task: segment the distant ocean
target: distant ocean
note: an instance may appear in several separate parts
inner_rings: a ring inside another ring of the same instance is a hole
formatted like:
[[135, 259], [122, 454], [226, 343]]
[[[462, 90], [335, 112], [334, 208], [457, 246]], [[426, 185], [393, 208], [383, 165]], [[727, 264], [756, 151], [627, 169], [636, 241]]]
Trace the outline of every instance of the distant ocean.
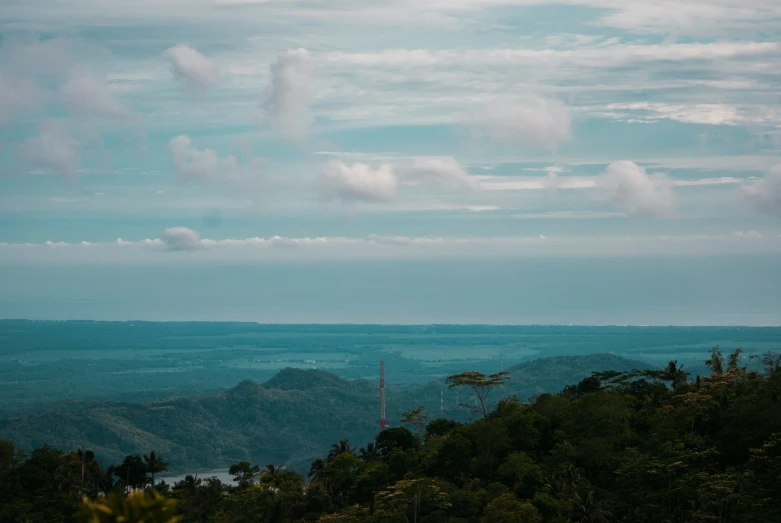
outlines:
[[446, 323], [598, 325], [737, 325], [756, 326], [781, 324], [781, 257], [773, 255], [713, 257], [617, 258], [462, 260], [327, 262], [218, 266], [186, 264], [112, 266], [38, 266], [0, 265], [0, 317], [43, 319], [257, 321], [267, 323], [352, 323], [419, 324]]

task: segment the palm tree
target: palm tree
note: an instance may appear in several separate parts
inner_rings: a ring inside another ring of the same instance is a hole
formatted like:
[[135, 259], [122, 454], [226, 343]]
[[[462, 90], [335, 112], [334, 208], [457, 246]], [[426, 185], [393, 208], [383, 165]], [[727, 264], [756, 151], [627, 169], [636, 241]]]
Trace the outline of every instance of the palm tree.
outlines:
[[571, 521], [582, 523], [606, 523], [611, 513], [602, 509], [601, 503], [595, 500], [594, 492], [588, 489], [583, 496], [576, 491], [571, 500], [573, 506], [572, 509]]
[[684, 365], [677, 366], [677, 360], [672, 360], [662, 370], [659, 376], [659, 378], [665, 381], [671, 381], [674, 390], [686, 382], [689, 373], [683, 370]]
[[153, 449], [148, 456], [144, 456], [144, 460], [146, 467], [147, 472], [151, 473], [152, 477], [152, 485], [154, 488], [155, 482], [155, 473], [160, 472], [164, 472], [168, 471], [168, 463], [164, 461], [163, 457], [157, 455]]
[[282, 469], [281, 467], [274, 464], [267, 464], [261, 472], [261, 476], [263, 480], [267, 480], [271, 482], [274, 487], [277, 487], [279, 476]]
[[379, 457], [381, 453], [378, 445], [373, 442], [368, 442], [365, 448], [361, 448], [359, 452], [361, 460], [367, 463], [373, 461]]
[[330, 462], [331, 461], [338, 456], [343, 453], [354, 453], [354, 448], [350, 445], [348, 440], [340, 440], [338, 444], [333, 444], [331, 449], [329, 452], [327, 460]]
[[316, 460], [312, 462], [308, 475], [308, 478], [311, 480], [317, 479], [322, 472], [326, 466], [326, 461], [321, 458], [317, 458]]
[[173, 489], [181, 492], [186, 495], [195, 495], [198, 489], [202, 485], [202, 480], [196, 475], [195, 476], [187, 474], [184, 479], [174, 484]]

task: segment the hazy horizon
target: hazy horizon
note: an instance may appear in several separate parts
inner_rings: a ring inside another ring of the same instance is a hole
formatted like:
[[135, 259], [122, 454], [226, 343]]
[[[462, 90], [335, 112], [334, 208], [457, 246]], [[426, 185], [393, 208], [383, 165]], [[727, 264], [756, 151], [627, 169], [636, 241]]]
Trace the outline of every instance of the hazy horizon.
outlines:
[[0, 317], [43, 319], [252, 321], [266, 323], [433, 324], [682, 325], [777, 325], [781, 314], [781, 258], [767, 255], [750, 257], [629, 258], [619, 259], [567, 259], [429, 260], [271, 264], [213, 266], [206, 264], [189, 264], [102, 266], [5, 266], [0, 281]]

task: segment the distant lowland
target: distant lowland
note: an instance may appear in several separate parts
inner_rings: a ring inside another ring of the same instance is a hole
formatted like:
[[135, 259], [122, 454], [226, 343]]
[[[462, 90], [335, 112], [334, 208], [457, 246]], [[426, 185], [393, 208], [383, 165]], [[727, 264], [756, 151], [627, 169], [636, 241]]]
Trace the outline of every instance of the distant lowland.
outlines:
[[47, 443], [61, 448], [89, 447], [105, 463], [119, 462], [125, 455], [156, 450], [177, 465], [172, 473], [220, 468], [239, 461], [274, 462], [301, 471], [331, 443], [346, 438], [358, 445], [372, 440], [377, 433], [379, 361], [385, 361], [388, 419], [393, 426], [405, 411], [423, 404], [430, 418], [445, 417], [466, 421], [473, 414], [457, 405], [467, 400], [445, 386], [446, 375], [469, 370], [491, 373], [507, 369], [511, 378], [491, 401], [514, 395], [524, 400], [545, 392], [555, 393], [595, 372], [658, 368], [674, 358], [695, 375], [702, 369], [710, 347], [743, 348], [747, 356], [779, 348], [781, 328], [498, 326], [476, 325], [388, 326], [374, 325], [266, 325], [257, 323], [36, 321], [0, 320], [0, 437], [29, 450]]

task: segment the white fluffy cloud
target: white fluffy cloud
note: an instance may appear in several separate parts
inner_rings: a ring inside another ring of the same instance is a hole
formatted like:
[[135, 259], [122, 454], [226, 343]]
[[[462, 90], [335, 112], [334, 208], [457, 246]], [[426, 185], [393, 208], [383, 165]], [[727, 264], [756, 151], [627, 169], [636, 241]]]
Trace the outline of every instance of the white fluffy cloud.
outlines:
[[637, 217], [663, 217], [673, 214], [675, 207], [675, 198], [670, 180], [663, 174], [648, 175], [644, 169], [631, 161], [618, 161], [609, 164], [605, 172], [597, 178], [596, 183], [599, 190], [597, 198], [601, 201], [611, 204], [628, 216]]
[[33, 166], [52, 170], [68, 176], [74, 176], [80, 160], [80, 155], [78, 151], [80, 144], [73, 138], [59, 125], [53, 121], [44, 121], [39, 136], [27, 138], [21, 148], [21, 154], [24, 160]]
[[472, 128], [475, 137], [486, 138], [501, 143], [539, 149], [553, 149], [572, 138], [572, 117], [570, 109], [558, 99], [545, 98], [534, 95], [529, 95], [520, 99], [501, 98], [492, 101], [467, 115], [467, 122]]
[[402, 170], [402, 176], [405, 182], [410, 183], [425, 183], [437, 186], [460, 188], [464, 188], [473, 191], [479, 190], [479, 185], [477, 179], [466, 172], [454, 158], [450, 157], [444, 158], [416, 158], [413, 162], [410, 168]]
[[304, 48], [285, 51], [270, 66], [271, 81], [261, 100], [261, 107], [267, 120], [285, 139], [292, 141], [299, 142], [306, 138], [311, 118], [308, 107], [309, 103], [312, 74], [312, 60], [309, 52]]
[[198, 150], [192, 143], [188, 136], [180, 135], [170, 140], [168, 146], [178, 174], [185, 178], [191, 178], [214, 179], [218, 178], [225, 179], [238, 175], [240, 170], [237, 160], [231, 155], [224, 159], [220, 159], [215, 151], [211, 149]]
[[[338, 160], [331, 160], [321, 168], [320, 185], [321, 192], [324, 196], [344, 201], [389, 202], [396, 198], [399, 184], [414, 186], [427, 186], [437, 188], [449, 188], [464, 189], [474, 192], [481, 190], [478, 178], [468, 174], [453, 157], [422, 157], [396, 165], [384, 163], [376, 167], [358, 161], [348, 165]], [[468, 206], [461, 206], [457, 208], [468, 208]]]
[[174, 251], [191, 251], [204, 249], [204, 245], [200, 239], [200, 235], [197, 231], [184, 227], [179, 226], [165, 229], [161, 234], [161, 239], [164, 243], [167, 250]]
[[762, 179], [753, 182], [744, 186], [743, 191], [748, 202], [755, 210], [781, 218], [781, 163], [771, 169]]
[[126, 119], [131, 115], [130, 111], [118, 101], [105, 78], [91, 73], [85, 67], [74, 72], [62, 88], [62, 96], [63, 102], [69, 112], [74, 115], [96, 117], [121, 120]]
[[398, 183], [398, 179], [394, 173], [393, 166], [389, 164], [383, 164], [376, 168], [364, 163], [356, 162], [348, 165], [337, 160], [331, 160], [322, 167], [320, 180], [321, 190], [324, 196], [346, 201], [388, 202], [396, 198]]
[[186, 86], [202, 89], [208, 89], [213, 87], [219, 82], [219, 72], [215, 64], [198, 51], [185, 45], [180, 44], [168, 49], [165, 54], [171, 65], [171, 70], [175, 77]]

